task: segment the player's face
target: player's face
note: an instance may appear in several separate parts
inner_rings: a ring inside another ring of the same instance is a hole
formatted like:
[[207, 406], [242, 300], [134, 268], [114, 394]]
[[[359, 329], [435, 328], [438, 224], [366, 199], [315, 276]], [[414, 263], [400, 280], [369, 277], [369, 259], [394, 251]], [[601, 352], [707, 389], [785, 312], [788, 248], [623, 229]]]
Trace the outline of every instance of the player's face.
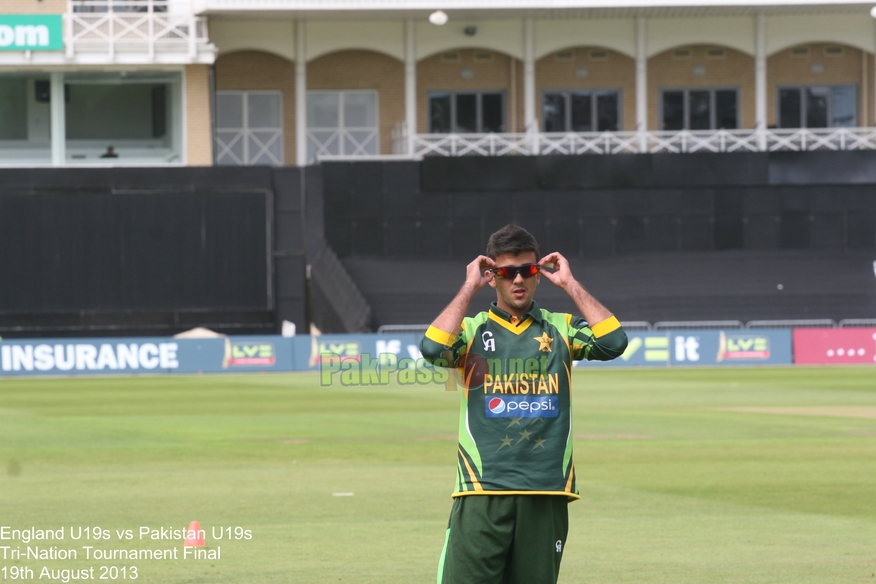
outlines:
[[[494, 276], [489, 283], [497, 292], [497, 304], [499, 308], [513, 315], [520, 316], [529, 309], [537, 286], [539, 282], [540, 274], [536, 273], [533, 277], [525, 278], [518, 272], [513, 279], [505, 279]], [[526, 252], [518, 255], [510, 254], [501, 254], [495, 260], [498, 267], [510, 266], [518, 266], [537, 263], [538, 259], [534, 252]]]

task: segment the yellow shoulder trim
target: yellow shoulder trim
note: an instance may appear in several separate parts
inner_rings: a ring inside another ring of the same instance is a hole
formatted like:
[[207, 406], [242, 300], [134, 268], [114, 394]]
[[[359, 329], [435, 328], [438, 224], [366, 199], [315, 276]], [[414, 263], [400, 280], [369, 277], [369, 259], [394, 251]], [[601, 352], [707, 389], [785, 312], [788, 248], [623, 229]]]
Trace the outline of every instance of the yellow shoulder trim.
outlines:
[[450, 347], [453, 343], [456, 337], [456, 336], [431, 326], [427, 330], [425, 334], [426, 337], [431, 340], [446, 347]]
[[534, 319], [531, 316], [526, 318], [526, 319], [523, 323], [516, 326], [507, 321], [506, 321], [491, 311], [489, 314], [489, 319], [497, 323], [507, 330], [515, 334], [520, 335], [530, 327]]
[[621, 327], [620, 323], [614, 315], [590, 327], [596, 337], [602, 337]]
[[538, 495], [561, 496], [566, 497], [572, 500], [580, 499], [580, 494], [561, 491], [526, 491], [522, 490], [506, 491], [491, 491], [481, 490], [479, 491], [455, 492], [450, 497], [455, 498], [464, 496], [487, 495], [501, 496], [506, 495]]

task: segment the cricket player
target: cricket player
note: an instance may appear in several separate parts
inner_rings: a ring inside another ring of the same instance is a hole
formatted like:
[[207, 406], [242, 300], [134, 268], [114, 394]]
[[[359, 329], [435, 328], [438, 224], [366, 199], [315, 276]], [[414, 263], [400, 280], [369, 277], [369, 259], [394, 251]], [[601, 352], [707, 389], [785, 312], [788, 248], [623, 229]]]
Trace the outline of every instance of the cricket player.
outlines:
[[[433, 322], [421, 342], [421, 352], [433, 365], [459, 367], [468, 383], [461, 395], [456, 489], [438, 572], [438, 584], [556, 584], [568, 529], [567, 503], [579, 498], [572, 454], [571, 369], [573, 360], [611, 360], [624, 353], [628, 340], [617, 319], [572, 276], [567, 259], [555, 251], [540, 259], [536, 238], [519, 226], [509, 224], [490, 236], [485, 256], [479, 256], [467, 266], [465, 282], [455, 298]], [[568, 293], [583, 317], [550, 312], [539, 307], [532, 299], [542, 276]], [[497, 297], [489, 309], [472, 318], [465, 317], [473, 295], [487, 284], [495, 289]]]

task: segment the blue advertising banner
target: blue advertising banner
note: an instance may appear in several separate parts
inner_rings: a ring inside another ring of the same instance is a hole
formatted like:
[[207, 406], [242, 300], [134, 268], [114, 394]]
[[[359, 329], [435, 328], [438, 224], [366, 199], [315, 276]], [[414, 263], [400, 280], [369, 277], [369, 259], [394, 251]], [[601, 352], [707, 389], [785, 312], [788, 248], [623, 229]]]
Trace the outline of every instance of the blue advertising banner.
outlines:
[[576, 362], [575, 367], [610, 366], [634, 366], [753, 365], [763, 364], [774, 365], [792, 365], [792, 333], [790, 329], [717, 330], [696, 329], [654, 332], [628, 332], [629, 345], [621, 357], [609, 362], [587, 361]]
[[203, 339], [143, 338], [65, 339], [9, 340], [0, 341], [0, 376], [69, 375], [131, 374], [268, 371], [290, 371], [294, 369], [292, 339], [275, 336], [252, 337], [242, 336], [229, 338]]
[[[419, 350], [420, 334], [339, 334], [288, 338], [277, 336], [247, 336], [207, 339], [137, 338], [3, 340], [0, 344], [0, 376], [131, 374], [319, 371], [322, 384], [384, 384], [396, 380], [400, 383], [450, 383], [446, 370], [438, 371], [423, 360]], [[674, 366], [775, 365], [792, 365], [792, 332], [789, 328], [759, 330], [684, 330], [628, 333], [629, 345], [622, 356], [610, 362], [580, 361], [575, 363], [576, 367]]]
[[418, 348], [422, 335], [412, 334], [373, 334], [345, 335], [330, 335], [295, 337], [295, 368], [300, 371], [319, 371], [319, 384], [324, 387], [335, 385], [383, 385], [394, 383], [401, 385], [422, 385], [437, 384], [451, 390], [456, 389], [454, 371], [446, 368], [435, 367], [424, 360]]
[[670, 365], [669, 344], [669, 336], [664, 332], [628, 332], [628, 347], [623, 355], [612, 361], [575, 361], [575, 367], [588, 367], [595, 366], [599, 367], [636, 366], [646, 366], [653, 367], [666, 366]]
[[294, 351], [296, 370], [319, 370], [323, 356], [336, 356], [342, 359], [349, 358], [361, 360], [363, 355], [373, 359], [380, 359], [382, 354], [384, 362], [388, 354], [394, 355], [397, 360], [408, 359], [415, 361], [422, 358], [419, 349], [419, 343], [423, 335], [407, 334], [394, 335], [388, 334], [329, 334], [318, 336], [300, 336], [294, 338]]
[[789, 365], [793, 363], [792, 354], [792, 329], [743, 329], [741, 330], [699, 330], [669, 331], [671, 362], [672, 366], [715, 365]]

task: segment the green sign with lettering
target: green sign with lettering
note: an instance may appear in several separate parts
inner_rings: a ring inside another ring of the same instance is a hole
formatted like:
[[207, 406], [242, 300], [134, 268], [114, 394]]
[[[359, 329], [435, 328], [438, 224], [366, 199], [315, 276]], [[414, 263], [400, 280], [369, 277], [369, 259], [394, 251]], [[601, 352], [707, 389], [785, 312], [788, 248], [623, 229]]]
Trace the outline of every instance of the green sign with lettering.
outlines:
[[63, 28], [61, 15], [0, 15], [0, 51], [58, 51], [63, 50]]

